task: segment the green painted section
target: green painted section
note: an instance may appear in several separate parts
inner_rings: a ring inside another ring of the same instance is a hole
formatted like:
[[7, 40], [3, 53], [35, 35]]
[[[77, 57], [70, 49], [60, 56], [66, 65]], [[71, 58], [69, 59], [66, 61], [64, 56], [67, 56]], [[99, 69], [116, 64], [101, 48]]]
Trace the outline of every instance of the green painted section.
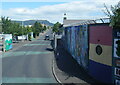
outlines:
[[12, 39], [8, 40], [5, 40], [4, 45], [5, 43], [5, 50], [7, 51], [11, 49], [12, 47]]
[[11, 78], [3, 77], [2, 79], [2, 83], [56, 83], [56, 81], [52, 78], [29, 78], [19, 77]]
[[49, 44], [26, 44], [22, 46], [32, 46], [43, 45], [51, 45]]
[[47, 52], [43, 52], [35, 51], [36, 52], [32, 51], [20, 51], [18, 52], [11, 52], [3, 53], [1, 57], [0, 55], [0, 58], [8, 57], [19, 56], [32, 55], [45, 54], [49, 54], [53, 52], [49, 52], [45, 51]]

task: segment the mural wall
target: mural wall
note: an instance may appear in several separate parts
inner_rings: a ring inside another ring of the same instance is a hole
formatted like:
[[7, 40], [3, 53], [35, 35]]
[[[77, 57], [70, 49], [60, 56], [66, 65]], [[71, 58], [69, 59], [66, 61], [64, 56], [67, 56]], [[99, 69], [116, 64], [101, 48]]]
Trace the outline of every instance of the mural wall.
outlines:
[[12, 49], [12, 34], [4, 34], [3, 37], [3, 42], [4, 46], [3, 44], [3, 49], [4, 51], [8, 51], [8, 50]]
[[[73, 26], [65, 27], [65, 40], [64, 38], [65, 45], [65, 49], [71, 54], [78, 64], [84, 68], [91, 76], [100, 81], [106, 83], [112, 83], [112, 50], [112, 28], [111, 26], [110, 28], [108, 23], [100, 23], [98, 24], [93, 24], [83, 25]], [[119, 55], [119, 52], [116, 53]]]
[[68, 52], [72, 55], [75, 60], [85, 69], [89, 68], [88, 67], [88, 29], [87, 25], [83, 25], [85, 26], [77, 26], [69, 27], [65, 28], [66, 34], [64, 35], [68, 36], [66, 38], [67, 44], [66, 42]]
[[90, 47], [89, 54], [89, 74], [91, 75], [98, 80], [100, 80], [102, 82], [108, 83], [112, 83], [112, 27], [109, 27], [109, 24], [92, 24], [94, 25], [90, 25], [89, 28], [89, 49]]

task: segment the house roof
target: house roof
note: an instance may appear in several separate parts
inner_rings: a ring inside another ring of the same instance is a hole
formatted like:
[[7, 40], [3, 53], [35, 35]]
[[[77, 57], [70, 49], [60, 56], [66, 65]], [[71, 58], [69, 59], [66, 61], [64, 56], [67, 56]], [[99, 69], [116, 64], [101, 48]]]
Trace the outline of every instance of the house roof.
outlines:
[[109, 18], [104, 18], [102, 19], [95, 19], [97, 20], [85, 19], [76, 20], [68, 19], [63, 21], [63, 27], [73, 26], [77, 26], [83, 24], [88, 24], [101, 23], [109, 23]]
[[81, 23], [85, 22], [90, 21], [90, 19], [86, 19], [76, 20], [68, 19], [63, 21], [63, 25], [64, 27], [72, 25]]

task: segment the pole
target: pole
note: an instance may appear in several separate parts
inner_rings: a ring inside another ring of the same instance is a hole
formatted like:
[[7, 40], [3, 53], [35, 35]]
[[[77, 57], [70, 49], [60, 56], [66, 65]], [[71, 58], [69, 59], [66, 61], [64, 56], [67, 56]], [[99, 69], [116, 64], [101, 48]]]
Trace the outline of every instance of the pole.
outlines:
[[22, 21], [22, 43], [23, 41], [23, 25], [24, 21]]
[[54, 35], [54, 49], [56, 52], [57, 42], [57, 37], [58, 36]]

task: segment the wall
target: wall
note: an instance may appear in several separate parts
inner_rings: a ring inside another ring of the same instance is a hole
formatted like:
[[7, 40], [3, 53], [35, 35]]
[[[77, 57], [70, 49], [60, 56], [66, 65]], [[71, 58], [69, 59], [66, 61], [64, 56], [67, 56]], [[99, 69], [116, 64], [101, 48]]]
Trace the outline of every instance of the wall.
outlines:
[[103, 82], [109, 83], [112, 82], [112, 28], [108, 26], [110, 25], [107, 24], [93, 24], [95, 25], [90, 25], [89, 28], [89, 60], [90, 58], [89, 63], [89, 74], [93, 76], [94, 78]]

